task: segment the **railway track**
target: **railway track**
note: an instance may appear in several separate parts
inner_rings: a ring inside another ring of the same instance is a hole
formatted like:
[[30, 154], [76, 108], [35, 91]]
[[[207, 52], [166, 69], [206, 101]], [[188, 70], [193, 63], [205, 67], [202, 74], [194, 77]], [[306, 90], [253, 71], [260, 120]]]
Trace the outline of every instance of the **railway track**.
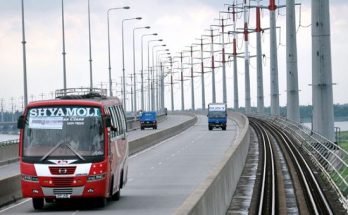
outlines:
[[[312, 170], [310, 165], [301, 154], [293, 140], [281, 129], [267, 122], [249, 116], [250, 124], [255, 131], [259, 140], [261, 155], [259, 166], [260, 177], [259, 184], [254, 190], [253, 199], [259, 203], [254, 205], [250, 209], [251, 214], [291, 214], [289, 194], [293, 193], [295, 197], [298, 210], [297, 213], [304, 214], [334, 214], [334, 213]], [[288, 171], [292, 182], [290, 186], [284, 186], [284, 171], [279, 171], [283, 169]], [[280, 162], [280, 158], [284, 158], [285, 162]]]

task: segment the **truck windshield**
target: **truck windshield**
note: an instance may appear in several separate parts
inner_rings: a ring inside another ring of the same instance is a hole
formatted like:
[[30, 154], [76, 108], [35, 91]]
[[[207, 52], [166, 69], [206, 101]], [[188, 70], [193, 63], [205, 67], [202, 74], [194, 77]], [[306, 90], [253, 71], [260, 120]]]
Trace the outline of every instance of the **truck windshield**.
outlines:
[[226, 112], [224, 111], [209, 111], [208, 113], [208, 117], [213, 118], [219, 118], [226, 117]]
[[23, 157], [40, 157], [41, 162], [47, 158], [62, 157], [77, 157], [83, 160], [87, 157], [104, 155], [104, 141], [102, 121], [100, 109], [95, 107], [75, 106], [57, 106], [55, 107], [43, 107], [30, 109], [29, 108], [23, 135]]

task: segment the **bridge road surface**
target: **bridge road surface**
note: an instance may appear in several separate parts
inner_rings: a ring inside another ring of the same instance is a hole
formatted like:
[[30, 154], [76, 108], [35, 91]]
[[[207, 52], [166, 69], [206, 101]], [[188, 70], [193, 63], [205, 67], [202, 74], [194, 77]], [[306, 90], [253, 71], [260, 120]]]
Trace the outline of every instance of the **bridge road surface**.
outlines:
[[[165, 129], [175, 126], [186, 121], [187, 121], [192, 118], [192, 117], [184, 115], [168, 115], [166, 120], [163, 121], [159, 123], [158, 128], [157, 130], [147, 129], [146, 129], [142, 131], [140, 129], [134, 130], [128, 132], [128, 140], [131, 141], [148, 135], [159, 131]], [[0, 180], [2, 180], [9, 177], [14, 176], [19, 174], [19, 164], [20, 163], [17, 162], [6, 165], [0, 166]]]
[[[196, 124], [190, 128], [176, 136], [162, 142], [157, 145], [132, 156], [129, 160], [129, 171], [128, 182], [125, 187], [121, 192], [121, 199], [116, 202], [109, 201], [105, 208], [96, 208], [80, 205], [87, 205], [86, 201], [80, 203], [58, 204], [45, 204], [45, 208], [38, 213], [43, 214], [118, 214], [150, 214], [172, 214], [194, 190], [196, 187], [206, 179], [210, 172], [221, 160], [226, 150], [237, 136], [239, 130], [234, 123], [229, 119], [228, 124], [227, 131], [218, 130], [208, 131], [207, 118], [200, 115]], [[21, 202], [0, 210], [0, 214], [23, 214], [34, 213], [35, 211], [32, 207], [31, 199], [26, 199]]]

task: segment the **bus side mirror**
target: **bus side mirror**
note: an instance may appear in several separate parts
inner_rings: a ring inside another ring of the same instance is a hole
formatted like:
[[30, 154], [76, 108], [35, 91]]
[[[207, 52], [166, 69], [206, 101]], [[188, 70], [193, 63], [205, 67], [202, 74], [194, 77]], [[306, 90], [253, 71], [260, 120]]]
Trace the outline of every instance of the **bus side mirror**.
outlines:
[[105, 124], [107, 128], [110, 128], [111, 126], [111, 117], [109, 116], [105, 116]]
[[23, 129], [25, 127], [25, 123], [24, 116], [22, 115], [18, 118], [17, 125], [18, 130], [19, 129]]

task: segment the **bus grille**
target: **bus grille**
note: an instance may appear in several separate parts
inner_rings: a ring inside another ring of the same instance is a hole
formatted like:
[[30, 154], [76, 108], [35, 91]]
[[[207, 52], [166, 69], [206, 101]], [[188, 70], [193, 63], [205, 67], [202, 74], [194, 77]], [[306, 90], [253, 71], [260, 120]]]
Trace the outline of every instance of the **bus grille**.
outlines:
[[65, 194], [71, 194], [73, 193], [73, 189], [71, 188], [55, 188], [53, 189], [53, 193], [54, 195]]
[[52, 178], [53, 184], [54, 186], [63, 187], [67, 187], [72, 186], [73, 182], [73, 178], [71, 177], [67, 178], [67, 177], [62, 178], [64, 177], [60, 178]]
[[74, 174], [75, 170], [76, 170], [76, 166], [71, 166], [65, 167], [59, 166], [61, 167], [57, 166], [50, 166], [49, 168], [52, 175], [69, 175]]

